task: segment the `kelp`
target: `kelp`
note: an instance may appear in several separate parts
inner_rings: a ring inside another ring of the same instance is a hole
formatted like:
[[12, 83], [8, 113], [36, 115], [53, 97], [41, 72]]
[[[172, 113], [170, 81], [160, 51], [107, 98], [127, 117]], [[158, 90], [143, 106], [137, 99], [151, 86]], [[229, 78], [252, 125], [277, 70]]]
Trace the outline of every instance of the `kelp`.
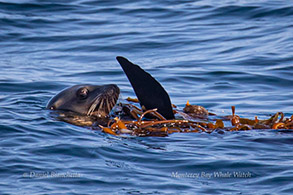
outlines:
[[[253, 119], [243, 118], [235, 114], [235, 106], [231, 106], [232, 115], [220, 117], [212, 113], [208, 114], [213, 116], [213, 119], [209, 120], [206, 110], [202, 111], [205, 108], [195, 105], [190, 105], [188, 101], [184, 109], [189, 111], [185, 113], [178, 110], [174, 110], [174, 113], [178, 114], [180, 119], [167, 120], [155, 109], [145, 111], [130, 103], [121, 105], [122, 109], [126, 115], [131, 116], [132, 119], [127, 119], [116, 117], [110, 120], [106, 126], [99, 125], [100, 128], [106, 133], [117, 136], [124, 134], [128, 134], [136, 136], [166, 136], [173, 133], [198, 133], [200, 132], [211, 133], [215, 131], [222, 133], [225, 131], [240, 131], [258, 129], [262, 130], [271, 129], [293, 129], [293, 115], [289, 118], [285, 118], [283, 112], [278, 112], [266, 120], [259, 120], [257, 116]], [[127, 101], [138, 103], [138, 99], [128, 98]], [[223, 121], [230, 121], [230, 125], [225, 126]], [[203, 112], [203, 117], [197, 114]], [[193, 109], [195, 108], [201, 109], [199, 111]], [[172, 108], [176, 108], [175, 104]]]

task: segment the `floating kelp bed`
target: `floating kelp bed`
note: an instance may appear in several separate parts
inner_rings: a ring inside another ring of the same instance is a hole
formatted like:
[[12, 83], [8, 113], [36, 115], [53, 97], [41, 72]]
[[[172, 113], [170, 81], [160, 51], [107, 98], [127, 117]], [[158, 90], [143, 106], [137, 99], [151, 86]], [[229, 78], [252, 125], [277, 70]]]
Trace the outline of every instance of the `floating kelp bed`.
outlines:
[[[183, 119], [167, 120], [157, 112], [157, 109], [148, 110], [144, 112], [139, 108], [132, 104], [125, 104], [121, 105], [124, 112], [136, 120], [127, 120], [117, 117], [109, 120], [106, 126], [98, 125], [105, 133], [118, 136], [122, 134], [128, 134], [136, 136], [166, 136], [175, 132], [180, 133], [204, 132], [209, 133], [216, 131], [219, 133], [223, 133], [225, 131], [236, 131], [258, 129], [293, 129], [293, 115], [289, 118], [285, 118], [283, 112], [278, 112], [266, 120], [259, 120], [257, 116], [253, 119], [242, 118], [235, 114], [235, 107], [232, 105], [232, 115], [216, 118], [212, 120], [208, 120], [208, 115], [215, 115], [212, 117], [217, 117], [214, 113], [208, 113], [202, 106], [191, 105], [187, 102], [186, 106], [182, 112], [175, 110], [173, 111]], [[223, 121], [230, 121], [231, 126], [225, 126]], [[126, 100], [133, 102], [137, 102], [137, 100], [129, 98]]]

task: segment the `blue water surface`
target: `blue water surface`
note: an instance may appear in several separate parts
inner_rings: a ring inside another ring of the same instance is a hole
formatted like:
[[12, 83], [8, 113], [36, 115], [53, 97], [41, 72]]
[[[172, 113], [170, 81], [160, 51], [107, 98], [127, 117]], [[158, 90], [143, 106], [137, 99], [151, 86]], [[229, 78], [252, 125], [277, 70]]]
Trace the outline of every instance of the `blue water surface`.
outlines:
[[250, 118], [266, 118], [275, 113], [281, 111], [289, 118], [293, 113], [293, 1], [269, 0], [224, 0], [220, 1], [202, 0], [193, 1], [185, 0], [142, 0], [138, 1], [122, 0], [113, 1], [107, 0], [0, 0], [0, 172], [0, 194], [197, 194], [201, 193], [220, 194], [293, 194], [293, 135], [291, 131], [259, 130], [205, 134], [201, 133], [172, 134], [167, 137], [115, 137], [96, 131], [55, 120], [45, 108], [49, 99], [65, 87], [81, 83], [100, 84], [114, 83], [120, 87], [123, 98], [136, 96], [115, 57], [119, 55], [126, 57], [152, 74], [167, 90], [173, 103], [182, 108], [188, 99], [192, 104], [202, 105], [210, 111], [220, 115], [231, 114], [230, 107], [235, 104], [237, 115]]

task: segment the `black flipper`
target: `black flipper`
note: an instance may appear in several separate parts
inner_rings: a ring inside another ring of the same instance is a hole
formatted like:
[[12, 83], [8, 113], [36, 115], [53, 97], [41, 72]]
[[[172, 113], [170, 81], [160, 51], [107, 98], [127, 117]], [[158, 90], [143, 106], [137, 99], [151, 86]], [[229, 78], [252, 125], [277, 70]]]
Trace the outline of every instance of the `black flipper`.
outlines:
[[167, 119], [174, 119], [174, 116], [170, 99], [168, 94], [158, 81], [153, 78], [150, 74], [146, 72], [137, 65], [133, 64], [124, 57], [118, 56], [116, 58], [120, 64], [123, 70], [127, 76], [134, 90], [139, 101], [141, 106], [146, 108], [146, 110], [157, 108], [159, 113]]

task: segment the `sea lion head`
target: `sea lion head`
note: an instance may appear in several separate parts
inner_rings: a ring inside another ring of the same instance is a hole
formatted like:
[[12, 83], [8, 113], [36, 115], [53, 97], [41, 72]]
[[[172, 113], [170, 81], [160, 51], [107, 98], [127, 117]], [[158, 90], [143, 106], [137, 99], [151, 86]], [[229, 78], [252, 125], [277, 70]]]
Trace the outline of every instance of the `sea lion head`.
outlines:
[[108, 116], [110, 112], [115, 105], [119, 96], [120, 91], [117, 85], [112, 84], [106, 85], [90, 85], [84, 84], [86, 85], [76, 85], [65, 89], [59, 93], [50, 100], [47, 105], [47, 109], [53, 110], [57, 110], [70, 111], [83, 115], [93, 116], [100, 117], [104, 117]]

